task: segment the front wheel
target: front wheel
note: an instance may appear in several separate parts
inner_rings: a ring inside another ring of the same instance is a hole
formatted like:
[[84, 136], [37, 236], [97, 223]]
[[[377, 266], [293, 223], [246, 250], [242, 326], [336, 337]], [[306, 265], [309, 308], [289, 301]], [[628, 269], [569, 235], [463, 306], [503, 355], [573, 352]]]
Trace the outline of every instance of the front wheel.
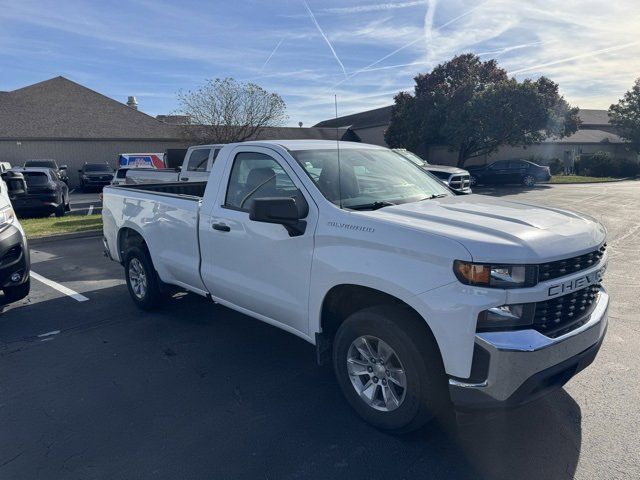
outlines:
[[536, 181], [535, 177], [531, 175], [525, 175], [522, 179], [522, 183], [524, 186], [531, 187], [535, 185]]
[[478, 178], [474, 175], [470, 175], [469, 182], [470, 180], [470, 186], [472, 187], [477, 186], [478, 182]]
[[132, 247], [125, 253], [125, 276], [129, 292], [135, 304], [142, 310], [152, 310], [158, 306], [162, 297], [160, 289], [160, 281], [154, 268], [147, 250], [137, 247]]
[[381, 429], [396, 433], [401, 433], [418, 429], [444, 410], [448, 403], [447, 383], [441, 358], [435, 341], [425, 325], [421, 325], [422, 320], [403, 308], [386, 306], [368, 308], [352, 314], [342, 323], [335, 337], [333, 352], [334, 369], [339, 384], [347, 400], [360, 416], [373, 425]]

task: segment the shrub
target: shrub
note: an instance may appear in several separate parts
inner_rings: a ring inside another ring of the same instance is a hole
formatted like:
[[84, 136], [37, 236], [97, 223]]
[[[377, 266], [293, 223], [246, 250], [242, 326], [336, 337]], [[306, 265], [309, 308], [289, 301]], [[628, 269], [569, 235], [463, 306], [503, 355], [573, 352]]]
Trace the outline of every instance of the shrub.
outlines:
[[582, 155], [576, 166], [576, 173], [583, 175], [597, 177], [632, 177], [640, 174], [640, 165], [637, 161], [621, 158], [614, 158], [607, 152], [600, 151], [588, 156]]
[[552, 175], [556, 175], [562, 173], [564, 170], [563, 163], [557, 158], [552, 158], [548, 163], [549, 168]]

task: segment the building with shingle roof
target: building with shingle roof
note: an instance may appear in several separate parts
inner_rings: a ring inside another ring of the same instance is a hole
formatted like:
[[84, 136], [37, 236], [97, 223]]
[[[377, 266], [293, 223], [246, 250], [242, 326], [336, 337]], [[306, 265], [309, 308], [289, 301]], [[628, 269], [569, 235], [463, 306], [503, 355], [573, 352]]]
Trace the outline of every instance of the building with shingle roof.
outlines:
[[[127, 104], [119, 102], [59, 75], [51, 79], [8, 92], [0, 92], [0, 161], [8, 162], [15, 166], [23, 164], [26, 160], [44, 158], [57, 160], [59, 165], [66, 165], [73, 184], [77, 181], [77, 171], [86, 162], [106, 162], [115, 167], [118, 154], [130, 152], [163, 152], [168, 149], [185, 148], [191, 144], [184, 128], [198, 128], [197, 124], [190, 126], [184, 117], [172, 115], [153, 117], [137, 109], [137, 103], [134, 97], [129, 98]], [[349, 129], [323, 128], [274, 127], [261, 129], [254, 139], [330, 139], [353, 140], [357, 139]]]

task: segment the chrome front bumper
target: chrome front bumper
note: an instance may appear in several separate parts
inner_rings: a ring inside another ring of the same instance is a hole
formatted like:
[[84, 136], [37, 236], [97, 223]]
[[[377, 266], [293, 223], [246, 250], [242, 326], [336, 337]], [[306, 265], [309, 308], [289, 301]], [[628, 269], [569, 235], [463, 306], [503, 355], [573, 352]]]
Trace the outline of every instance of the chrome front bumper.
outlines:
[[580, 327], [556, 338], [550, 338], [534, 330], [487, 332], [476, 334], [476, 345], [485, 351], [489, 357], [486, 379], [480, 382], [467, 382], [456, 379], [449, 379], [449, 388], [453, 403], [460, 407], [477, 408], [507, 406], [524, 403], [561, 386], [579, 371], [588, 366], [595, 357], [604, 337], [608, 321], [607, 317], [609, 298], [605, 290], [601, 288], [596, 306], [587, 322]]

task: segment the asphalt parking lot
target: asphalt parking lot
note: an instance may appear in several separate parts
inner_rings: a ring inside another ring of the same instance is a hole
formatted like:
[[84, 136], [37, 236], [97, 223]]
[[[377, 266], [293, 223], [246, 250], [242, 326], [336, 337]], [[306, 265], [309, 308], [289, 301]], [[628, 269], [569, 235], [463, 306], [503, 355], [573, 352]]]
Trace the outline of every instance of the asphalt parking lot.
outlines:
[[101, 213], [102, 203], [99, 197], [100, 193], [99, 191], [93, 192], [83, 192], [76, 189], [71, 189], [70, 194], [70, 208], [71, 206], [70, 215], [96, 214]]
[[605, 281], [612, 298], [607, 338], [594, 364], [572, 380], [564, 389], [518, 410], [470, 418], [456, 431], [437, 424], [405, 437], [388, 436], [368, 426], [355, 415], [342, 398], [329, 367], [316, 367], [313, 347], [298, 338], [193, 295], [179, 294], [157, 313], [140, 313], [133, 305], [124, 286], [122, 267], [104, 258], [99, 237], [48, 243], [32, 247], [33, 269], [47, 284], [35, 279], [29, 299], [6, 307], [0, 317], [0, 479], [131, 479], [135, 478], [360, 479], [486, 478], [491, 479], [640, 479], [640, 329], [637, 316], [640, 300], [640, 181], [593, 185], [539, 186], [529, 190], [500, 188], [479, 190], [483, 194], [577, 210], [594, 216], [609, 228], [610, 263]]

